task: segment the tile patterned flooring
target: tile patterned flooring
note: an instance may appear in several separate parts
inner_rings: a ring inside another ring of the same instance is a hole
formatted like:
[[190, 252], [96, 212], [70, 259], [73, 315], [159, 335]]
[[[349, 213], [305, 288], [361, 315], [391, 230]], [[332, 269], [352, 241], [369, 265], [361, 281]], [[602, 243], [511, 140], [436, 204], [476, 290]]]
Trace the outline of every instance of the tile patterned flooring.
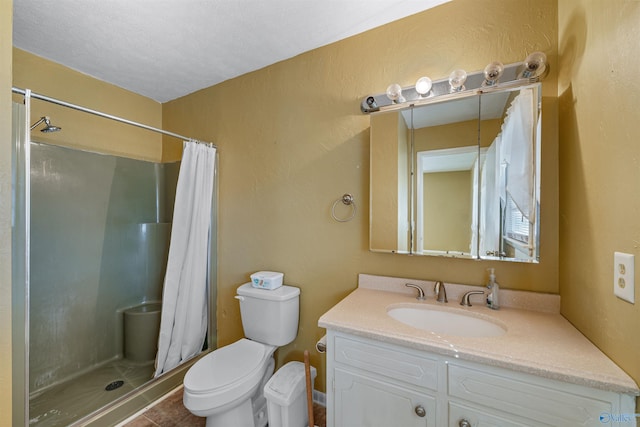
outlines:
[[[166, 398], [137, 417], [123, 425], [123, 427], [205, 427], [205, 419], [193, 415], [183, 406], [182, 399], [182, 386], [174, 391]], [[325, 414], [325, 408], [314, 403], [314, 425], [321, 427], [326, 427]]]
[[137, 417], [123, 426], [124, 427], [205, 427], [205, 418], [198, 417], [192, 414], [183, 406], [182, 399], [182, 386], [174, 391], [166, 398]]

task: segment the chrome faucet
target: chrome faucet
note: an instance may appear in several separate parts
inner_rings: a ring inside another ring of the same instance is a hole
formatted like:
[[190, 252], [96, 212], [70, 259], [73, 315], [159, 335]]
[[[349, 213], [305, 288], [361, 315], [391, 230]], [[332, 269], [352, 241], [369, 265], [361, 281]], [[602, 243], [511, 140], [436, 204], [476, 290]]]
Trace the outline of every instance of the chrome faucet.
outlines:
[[437, 281], [434, 286], [434, 292], [436, 296], [436, 301], [438, 302], [442, 302], [447, 303], [448, 301], [444, 284], [442, 281]]
[[425, 300], [425, 295], [423, 289], [419, 286], [414, 284], [408, 283], [406, 283], [405, 286], [408, 287], [414, 288], [418, 290], [418, 296], [415, 298], [418, 300]]
[[471, 307], [472, 305], [470, 301], [470, 296], [473, 295], [477, 294], [481, 294], [485, 295], [483, 291], [469, 291], [464, 294], [459, 305]]

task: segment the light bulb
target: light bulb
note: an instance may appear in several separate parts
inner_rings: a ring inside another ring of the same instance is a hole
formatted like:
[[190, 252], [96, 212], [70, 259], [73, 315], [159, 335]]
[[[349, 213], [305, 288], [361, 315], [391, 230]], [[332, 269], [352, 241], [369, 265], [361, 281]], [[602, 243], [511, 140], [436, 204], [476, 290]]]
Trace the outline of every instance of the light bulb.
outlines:
[[499, 79], [503, 73], [504, 67], [502, 63], [498, 61], [494, 61], [486, 66], [484, 70], [485, 81], [483, 83], [484, 86], [491, 86], [497, 83]]
[[524, 64], [524, 69], [522, 73], [522, 78], [533, 78], [538, 77], [543, 74], [546, 68], [546, 55], [542, 52], [533, 52], [525, 59]]
[[389, 99], [395, 103], [400, 103], [405, 102], [405, 98], [402, 95], [402, 89], [400, 85], [395, 83], [393, 84], [392, 84], [387, 87], [386, 94]]
[[421, 77], [416, 81], [415, 88], [416, 92], [422, 97], [425, 97], [430, 91], [432, 87], [432, 80], [428, 77]]
[[467, 78], [467, 74], [465, 70], [459, 69], [453, 71], [449, 76], [450, 92], [457, 92], [465, 90], [464, 84]]

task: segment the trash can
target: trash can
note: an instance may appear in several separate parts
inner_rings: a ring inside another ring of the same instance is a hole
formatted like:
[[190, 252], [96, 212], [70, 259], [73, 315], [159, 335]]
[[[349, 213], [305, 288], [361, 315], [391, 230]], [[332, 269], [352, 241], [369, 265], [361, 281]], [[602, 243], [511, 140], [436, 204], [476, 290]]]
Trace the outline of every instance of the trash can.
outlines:
[[[305, 367], [303, 362], [292, 361], [286, 364], [277, 371], [269, 380], [264, 388], [264, 394], [267, 401], [268, 417], [268, 423], [270, 427], [306, 427], [308, 424], [308, 413], [306, 397], [306, 388]], [[310, 366], [312, 389], [316, 376], [316, 369], [312, 366]]]

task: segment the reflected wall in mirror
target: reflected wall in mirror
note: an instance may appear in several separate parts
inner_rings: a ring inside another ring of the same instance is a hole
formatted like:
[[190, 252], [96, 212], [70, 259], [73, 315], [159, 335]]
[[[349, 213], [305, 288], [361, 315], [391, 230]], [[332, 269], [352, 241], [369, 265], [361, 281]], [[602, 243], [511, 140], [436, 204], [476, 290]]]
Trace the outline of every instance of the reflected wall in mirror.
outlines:
[[480, 91], [403, 109], [371, 114], [371, 137], [370, 250], [382, 252], [532, 262], [537, 262], [539, 254], [540, 134], [540, 83], [521, 87]]

